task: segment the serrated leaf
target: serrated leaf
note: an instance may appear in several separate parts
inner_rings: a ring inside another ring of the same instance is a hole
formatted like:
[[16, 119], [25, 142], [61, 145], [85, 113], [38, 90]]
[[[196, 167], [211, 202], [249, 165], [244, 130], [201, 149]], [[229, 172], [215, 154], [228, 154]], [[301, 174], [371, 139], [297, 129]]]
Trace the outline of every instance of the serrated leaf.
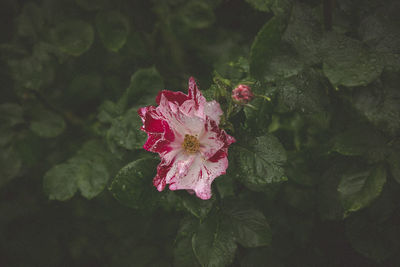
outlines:
[[247, 207], [240, 202], [236, 202], [230, 201], [223, 206], [222, 210], [228, 221], [229, 221], [230, 227], [233, 231], [236, 241], [240, 244], [245, 247], [254, 247], [265, 246], [270, 244], [272, 239], [272, 233], [269, 225], [263, 213], [251, 207]]
[[112, 119], [112, 123], [111, 127], [107, 132], [107, 142], [112, 152], [116, 152], [118, 147], [121, 147], [128, 150], [139, 149], [143, 146], [147, 137], [146, 133], [140, 130], [142, 122], [137, 112], [137, 108], [136, 107], [129, 110], [122, 116]]
[[312, 69], [300, 72], [293, 76], [286, 79], [277, 81], [276, 84], [276, 90], [278, 94], [278, 99], [282, 105], [280, 108], [289, 111], [293, 111], [295, 110], [303, 113], [314, 114], [318, 112], [324, 112], [329, 106], [330, 102], [329, 98], [324, 89], [327, 87], [321, 74]]
[[246, 144], [239, 144], [234, 146], [234, 150], [235, 161], [239, 169], [240, 173], [239, 179], [244, 182], [248, 186], [262, 186], [271, 183], [285, 181], [283, 165], [286, 163], [286, 152], [279, 140], [274, 135], [267, 134], [267, 135], [254, 138]]
[[82, 54], [88, 50], [91, 46], [93, 42], [94, 38], [94, 31], [91, 25], [84, 21], [77, 19], [72, 19], [59, 23], [51, 32], [51, 38], [54, 44], [63, 52], [74, 56], [78, 56]]
[[122, 112], [121, 108], [115, 103], [111, 101], [107, 100], [103, 102], [98, 109], [99, 111], [97, 117], [100, 122], [105, 123], [112, 123], [116, 117], [120, 116]]
[[383, 83], [379, 82], [372, 83], [368, 87], [358, 88], [355, 90], [352, 98], [355, 108], [361, 113], [373, 124], [378, 128], [393, 136], [397, 136], [400, 129], [400, 120], [398, 119], [400, 116], [400, 93], [398, 89], [399, 77], [397, 73], [385, 73]]
[[69, 199], [73, 197], [76, 192], [78, 188], [77, 181], [77, 168], [73, 164], [65, 163], [53, 166], [45, 175], [43, 181], [44, 191], [48, 194], [49, 199], [53, 200], [57, 200], [64, 201]]
[[366, 47], [359, 41], [342, 35], [334, 34], [329, 34], [323, 42], [323, 70], [325, 75], [329, 79], [333, 86], [341, 85], [350, 87], [367, 85], [379, 77], [383, 68], [378, 55]]
[[286, 24], [284, 20], [275, 16], [268, 21], [261, 29], [257, 35], [251, 47], [250, 54], [250, 74], [259, 79], [262, 79], [268, 67], [268, 65], [271, 60], [279, 50], [282, 35], [286, 27]]
[[36, 42], [33, 47], [33, 51], [32, 55], [19, 59], [14, 58], [9, 60], [8, 64], [12, 72], [12, 76], [16, 83], [16, 90], [21, 96], [26, 92], [26, 88], [30, 89], [39, 90], [45, 86], [50, 84], [54, 79], [55, 74], [54, 65], [54, 59], [51, 55], [56, 54], [57, 56], [56, 48], [46, 43], [42, 42]]
[[44, 176], [44, 189], [50, 199], [64, 201], [72, 198], [78, 189], [85, 198], [89, 199], [93, 198], [103, 191], [109, 179], [109, 170], [111, 167], [107, 166], [113, 164], [107, 156], [104, 146], [98, 141], [93, 140], [87, 142], [83, 145], [82, 149], [78, 151], [76, 155], [64, 163], [53, 166]]
[[176, 192], [179, 197], [180, 201], [184, 208], [191, 213], [191, 214], [200, 219], [204, 219], [210, 211], [213, 206], [215, 199], [214, 197], [208, 200], [203, 200], [198, 198], [191, 195], [186, 192]]
[[346, 156], [365, 156], [371, 161], [375, 162], [383, 160], [387, 151], [386, 142], [383, 136], [372, 128], [369, 128], [361, 126], [357, 126], [335, 136], [332, 141], [332, 150]]
[[66, 124], [63, 118], [59, 115], [51, 111], [41, 107], [33, 109], [32, 114], [31, 113], [32, 118], [30, 122], [30, 129], [36, 134], [41, 137], [48, 138], [52, 138], [57, 136], [61, 134], [65, 130]]
[[360, 166], [357, 168], [351, 169], [346, 172], [341, 178], [340, 182], [338, 186], [338, 190], [340, 197], [344, 210], [344, 216], [348, 216], [349, 213], [357, 211], [367, 206], [380, 195], [381, 192], [386, 181], [386, 169], [381, 166], [376, 166], [372, 168], [366, 169]]
[[152, 208], [159, 198], [156, 188], [152, 184], [152, 180], [156, 173], [158, 161], [152, 158], [143, 158], [132, 162], [127, 165], [120, 170], [114, 179], [110, 187], [110, 190], [115, 198], [120, 202], [125, 205], [132, 208], [139, 209]]
[[130, 27], [128, 18], [119, 12], [115, 11], [104, 11], [97, 14], [96, 19], [96, 24], [97, 30], [103, 43], [105, 47], [112, 51], [116, 52], [124, 46], [127, 40], [127, 37], [129, 33]]
[[270, 120], [271, 104], [267, 102], [268, 101], [262, 98], [255, 98], [250, 104], [257, 108], [251, 108], [246, 106], [243, 108], [246, 118], [246, 125], [253, 133], [258, 134], [263, 134], [268, 132], [268, 127]]
[[322, 25], [313, 11], [312, 8], [304, 4], [295, 3], [293, 7], [291, 12], [291, 16], [287, 27], [282, 39], [292, 46], [296, 51], [299, 55], [302, 61], [308, 64], [315, 64], [320, 62], [320, 42], [322, 38], [323, 30]]
[[204, 222], [200, 224], [196, 232], [192, 238], [192, 245], [196, 257], [202, 266], [227, 266], [233, 262], [234, 257], [237, 246], [232, 235], [222, 220], [214, 213], [207, 218]]
[[125, 108], [131, 106], [136, 103], [137, 104], [149, 105], [155, 102], [155, 99], [158, 92], [164, 89], [163, 81], [161, 76], [155, 67], [150, 68], [140, 69], [134, 73], [131, 77], [130, 84], [126, 91], [124, 96], [120, 99], [119, 104]]
[[177, 232], [177, 236], [175, 241], [173, 254], [174, 256], [174, 266], [190, 267], [194, 266], [195, 267], [200, 266], [194, 253], [192, 246], [192, 237], [198, 226], [198, 220], [191, 216], [189, 217], [185, 217], [181, 222], [180, 228]]

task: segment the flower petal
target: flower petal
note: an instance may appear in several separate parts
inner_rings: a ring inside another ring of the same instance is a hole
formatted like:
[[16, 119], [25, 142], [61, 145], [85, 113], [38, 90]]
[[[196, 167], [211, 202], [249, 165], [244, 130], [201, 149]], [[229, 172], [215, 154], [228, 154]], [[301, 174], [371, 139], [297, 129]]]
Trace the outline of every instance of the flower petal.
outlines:
[[183, 176], [178, 179], [173, 179], [169, 187], [170, 190], [180, 190], [178, 189], [194, 190], [197, 196], [202, 199], [207, 199], [211, 198], [211, 185], [214, 179], [219, 176], [226, 173], [225, 172], [228, 165], [228, 161], [226, 157], [222, 158], [216, 162], [205, 161], [201, 155], [197, 154], [192, 163], [188, 169], [187, 174]]
[[213, 101], [207, 102], [205, 103], [204, 108], [204, 114], [216, 122], [217, 125], [219, 125], [221, 114], [222, 116], [223, 112], [219, 104], [219, 103], [214, 100]]
[[213, 157], [220, 150], [224, 148], [228, 148], [231, 143], [235, 142], [235, 139], [229, 135], [223, 130], [218, 127], [216, 122], [208, 118], [206, 124], [204, 128], [205, 130], [199, 139], [200, 143], [200, 152], [204, 158], [208, 160]]
[[163, 90], [159, 92], [156, 98], [156, 102], [158, 106], [160, 104], [161, 96], [162, 95], [164, 95], [167, 99], [168, 101], [177, 103], [178, 105], [182, 105], [185, 101], [190, 99], [187, 95], [179, 91], [177, 92], [167, 90]]
[[157, 112], [156, 108], [152, 106], [147, 107], [138, 109], [139, 116], [142, 118], [143, 123], [142, 130], [147, 133], [148, 137], [146, 142], [143, 147], [145, 150], [158, 153], [168, 153], [174, 148], [169, 145], [175, 140], [175, 136], [173, 132], [170, 128], [168, 124]]

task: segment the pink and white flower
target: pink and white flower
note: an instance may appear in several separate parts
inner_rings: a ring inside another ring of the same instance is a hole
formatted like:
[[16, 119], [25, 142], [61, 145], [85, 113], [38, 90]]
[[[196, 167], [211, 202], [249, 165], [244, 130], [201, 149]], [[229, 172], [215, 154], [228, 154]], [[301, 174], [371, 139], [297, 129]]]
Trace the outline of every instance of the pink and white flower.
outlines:
[[151, 106], [140, 108], [138, 112], [143, 122], [141, 129], [149, 135], [143, 149], [160, 154], [161, 161], [157, 168], [157, 174], [153, 180], [153, 184], [161, 192], [168, 183], [170, 190], [186, 189], [190, 192], [194, 191], [199, 198], [208, 200], [211, 196], [211, 184], [215, 178], [225, 173], [228, 166], [228, 148], [231, 143], [236, 142], [234, 138], [218, 127], [220, 121], [220, 117], [223, 113], [218, 102], [214, 101], [207, 102], [199, 90], [193, 77], [190, 77], [188, 95], [183, 93], [164, 90], [159, 93], [156, 99], [157, 107]]

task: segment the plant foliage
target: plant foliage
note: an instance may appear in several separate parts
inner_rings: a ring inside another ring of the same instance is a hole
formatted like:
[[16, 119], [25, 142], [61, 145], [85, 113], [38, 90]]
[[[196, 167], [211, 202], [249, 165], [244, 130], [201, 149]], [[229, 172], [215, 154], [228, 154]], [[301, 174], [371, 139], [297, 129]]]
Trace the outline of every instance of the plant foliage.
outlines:
[[[160, 1], [96, 0], [3, 0], [0, 4], [0, 75], [2, 83], [0, 95], [0, 266], [301, 266], [399, 266], [400, 204], [400, 30], [398, 1], [317, 0], [166, 0]], [[152, 182], [159, 159], [141, 148], [147, 137], [140, 129], [142, 122], [137, 113], [139, 107], [154, 105], [157, 93], [164, 89], [186, 92], [188, 76], [194, 76], [207, 99], [218, 101], [224, 112], [219, 125], [237, 140], [229, 149], [229, 166], [226, 174], [217, 178], [212, 186], [213, 198], [204, 201], [185, 191], [157, 191]], [[239, 84], [248, 85], [256, 97], [248, 104], [242, 105], [231, 99], [231, 91]]]

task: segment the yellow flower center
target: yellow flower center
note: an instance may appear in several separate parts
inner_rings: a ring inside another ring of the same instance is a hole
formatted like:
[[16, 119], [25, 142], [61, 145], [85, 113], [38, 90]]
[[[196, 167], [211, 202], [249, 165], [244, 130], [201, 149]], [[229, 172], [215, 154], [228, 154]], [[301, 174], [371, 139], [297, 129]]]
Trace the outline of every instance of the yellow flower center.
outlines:
[[186, 134], [182, 145], [186, 152], [187, 151], [189, 153], [195, 153], [199, 150], [200, 144], [197, 138], [197, 137], [192, 135]]

